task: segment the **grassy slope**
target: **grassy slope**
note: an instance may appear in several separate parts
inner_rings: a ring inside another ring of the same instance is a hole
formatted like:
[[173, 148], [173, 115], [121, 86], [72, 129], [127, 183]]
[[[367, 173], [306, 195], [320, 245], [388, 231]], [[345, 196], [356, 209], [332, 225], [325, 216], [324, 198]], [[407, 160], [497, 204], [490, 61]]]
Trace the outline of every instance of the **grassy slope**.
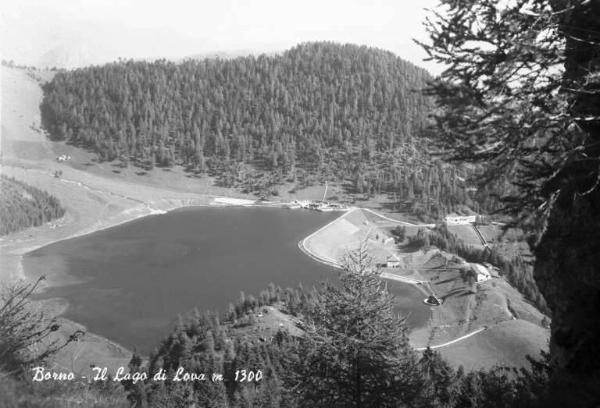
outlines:
[[491, 243], [497, 242], [501, 231], [499, 227], [495, 225], [489, 224], [491, 225], [481, 225], [477, 226], [477, 228], [482, 235], [486, 241], [486, 242]]
[[518, 367], [527, 365], [526, 354], [538, 358], [540, 350], [548, 348], [548, 335], [546, 330], [535, 324], [522, 320], [512, 320], [503, 322], [460, 342], [438, 349], [445, 358], [454, 366], [462, 365], [466, 369], [490, 368], [496, 365], [502, 365]]
[[[388, 233], [395, 223], [366, 211], [356, 210], [330, 224], [307, 240], [306, 247], [318, 257], [340, 261], [347, 250], [354, 249], [366, 240], [370, 253], [377, 262], [382, 262], [393, 252], [402, 260], [400, 268], [386, 270], [391, 273], [430, 281], [430, 287], [445, 303], [440, 307], [431, 308], [432, 313], [428, 326], [414, 331], [410, 335], [412, 344], [416, 347], [434, 346], [442, 344], [481, 328], [501, 326], [504, 336], [493, 343], [481, 343], [478, 350], [479, 356], [485, 356], [479, 366], [473, 362], [469, 364], [474, 367], [488, 366], [496, 354], [518, 356], [507, 360], [521, 364], [528, 353], [545, 347], [550, 332], [540, 326], [544, 316], [517, 291], [502, 278], [494, 279], [472, 286], [463, 280], [458, 268], [465, 265], [462, 259], [435, 249], [413, 251], [409, 248], [396, 248], [394, 244], [385, 244], [375, 237]], [[406, 226], [407, 235], [415, 235], [420, 227]], [[537, 330], [520, 330], [521, 324], [537, 326]], [[448, 359], [458, 366], [461, 358], [459, 351], [455, 357]], [[439, 348], [447, 355], [453, 354], [454, 348]], [[461, 226], [463, 230], [475, 234], [471, 226]], [[485, 339], [490, 336], [487, 331], [481, 334]], [[502, 338], [512, 338], [504, 344]], [[506, 324], [515, 321], [522, 322], [517, 324]]]
[[466, 244], [475, 247], [482, 248], [482, 243], [479, 237], [473, 228], [469, 223], [465, 225], [448, 225], [448, 230], [453, 234], [454, 234]]

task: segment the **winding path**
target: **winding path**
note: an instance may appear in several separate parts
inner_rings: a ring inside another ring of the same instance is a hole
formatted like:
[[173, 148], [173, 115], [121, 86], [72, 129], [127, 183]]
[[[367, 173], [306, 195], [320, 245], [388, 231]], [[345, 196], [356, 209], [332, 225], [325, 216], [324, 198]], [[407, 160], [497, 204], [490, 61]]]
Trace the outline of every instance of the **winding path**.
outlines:
[[420, 227], [426, 227], [431, 228], [435, 227], [435, 224], [416, 224], [404, 221], [402, 221], [385, 216], [370, 209], [366, 208], [361, 208], [361, 210], [366, 211], [374, 215], [386, 220], [391, 221], [395, 223], [400, 224], [407, 226]]
[[[435, 349], [445, 347], [463, 340], [473, 336], [483, 331], [487, 330], [488, 326], [484, 326], [476, 330], [465, 335], [450, 341], [437, 345], [433, 346], [429, 346], [430, 349]], [[423, 351], [427, 349], [427, 347], [420, 347], [416, 348], [413, 348], [417, 351]]]
[[476, 234], [482, 243], [482, 245], [485, 247], [483, 248], [488, 248], [488, 246], [487, 242], [475, 224], [471, 224]]

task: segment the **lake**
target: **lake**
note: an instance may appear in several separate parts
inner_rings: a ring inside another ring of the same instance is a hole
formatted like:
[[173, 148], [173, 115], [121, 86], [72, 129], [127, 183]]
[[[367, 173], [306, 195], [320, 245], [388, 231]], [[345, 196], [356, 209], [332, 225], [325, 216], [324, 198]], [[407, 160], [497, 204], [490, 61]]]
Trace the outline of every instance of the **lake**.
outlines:
[[[38, 298], [62, 297], [68, 300], [69, 306], [64, 316], [87, 326], [88, 330], [143, 353], [150, 353], [170, 331], [177, 316], [193, 309], [225, 311], [229, 303], [239, 299], [241, 291], [256, 296], [271, 282], [282, 287], [297, 287], [300, 283], [306, 288], [326, 279], [335, 279], [337, 273], [333, 268], [315, 261], [300, 251], [297, 245], [300, 240], [340, 215], [334, 212], [324, 213], [276, 208], [189, 207], [143, 218], [84, 236], [58, 242], [30, 252], [24, 257], [23, 264], [26, 275], [33, 278], [45, 274], [53, 285], [45, 290]], [[429, 309], [422, 304], [423, 295], [411, 286], [390, 282], [389, 288], [397, 296], [399, 312], [409, 315], [409, 325], [416, 327], [423, 325], [429, 316]]]

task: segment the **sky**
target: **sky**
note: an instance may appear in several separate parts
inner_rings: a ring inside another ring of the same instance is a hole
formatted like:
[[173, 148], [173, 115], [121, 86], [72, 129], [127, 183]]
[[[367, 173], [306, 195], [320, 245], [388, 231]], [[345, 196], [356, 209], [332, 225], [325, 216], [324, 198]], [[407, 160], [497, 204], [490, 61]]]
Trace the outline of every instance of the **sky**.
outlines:
[[0, 0], [1, 26], [0, 48], [3, 59], [29, 65], [59, 64], [68, 67], [106, 62], [121, 58], [182, 58], [188, 56], [216, 53], [238, 54], [282, 51], [300, 42], [326, 40], [373, 46], [391, 51], [399, 56], [438, 74], [440, 69], [432, 63], [423, 62], [425, 52], [412, 39], [427, 39], [422, 23], [426, 15], [425, 8], [434, 8], [438, 0], [303, 0], [299, 1], [277, 0], [14, 0]]

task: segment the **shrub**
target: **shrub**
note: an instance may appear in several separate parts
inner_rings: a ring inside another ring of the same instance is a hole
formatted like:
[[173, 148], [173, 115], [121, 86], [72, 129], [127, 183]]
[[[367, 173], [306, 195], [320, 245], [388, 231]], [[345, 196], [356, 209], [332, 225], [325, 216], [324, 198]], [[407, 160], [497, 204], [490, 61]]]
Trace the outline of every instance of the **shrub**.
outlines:
[[43, 312], [35, 310], [30, 301], [31, 296], [45, 277], [40, 277], [37, 281], [30, 283], [15, 283], [3, 289], [0, 295], [0, 370], [11, 374], [18, 375], [24, 373], [31, 365], [40, 365], [49, 357], [76, 339], [81, 332], [76, 332], [65, 341], [51, 340], [51, 334], [60, 328], [55, 318], [48, 318]]

